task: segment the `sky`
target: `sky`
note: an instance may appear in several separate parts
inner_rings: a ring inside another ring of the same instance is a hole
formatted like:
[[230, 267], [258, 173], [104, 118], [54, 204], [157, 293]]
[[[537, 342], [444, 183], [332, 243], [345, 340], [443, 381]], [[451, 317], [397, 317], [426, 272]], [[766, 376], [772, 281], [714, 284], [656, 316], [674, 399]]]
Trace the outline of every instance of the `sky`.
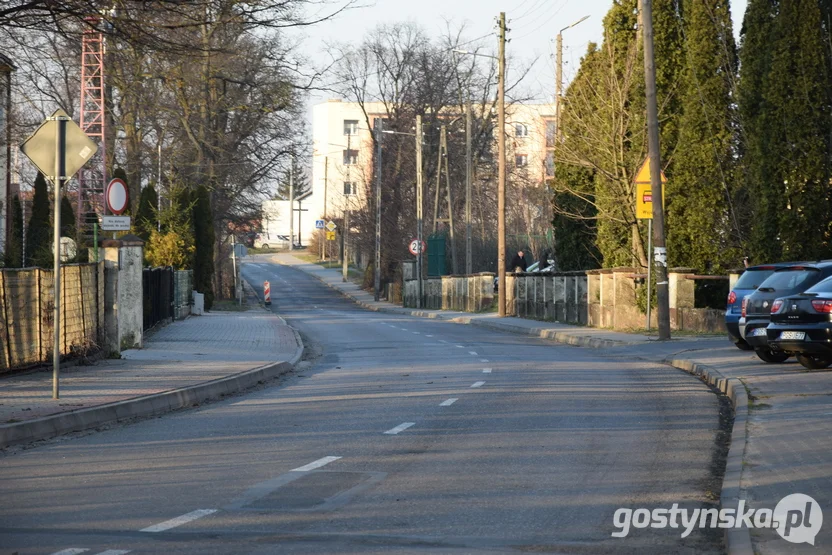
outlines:
[[[496, 21], [501, 11], [506, 13], [508, 33], [507, 55], [527, 64], [535, 61], [525, 81], [526, 91], [540, 102], [550, 101], [555, 89], [555, 73], [554, 40], [559, 30], [588, 15], [589, 19], [563, 32], [564, 89], [578, 69], [581, 57], [585, 52], [589, 42], [601, 43], [603, 18], [612, 4], [610, 0], [357, 0], [367, 7], [348, 10], [332, 20], [305, 28], [303, 51], [315, 64], [324, 64], [330, 59], [325, 54], [324, 43], [331, 41], [360, 43], [368, 31], [383, 23], [410, 21], [416, 22], [434, 37], [442, 34], [448, 24], [453, 28], [465, 24], [465, 36], [470, 39], [486, 36], [479, 43], [486, 47], [491, 43], [495, 54], [497, 46]], [[731, 4], [734, 34], [738, 35], [747, 0], [733, 0]], [[321, 93], [311, 96], [310, 106], [334, 95]]]

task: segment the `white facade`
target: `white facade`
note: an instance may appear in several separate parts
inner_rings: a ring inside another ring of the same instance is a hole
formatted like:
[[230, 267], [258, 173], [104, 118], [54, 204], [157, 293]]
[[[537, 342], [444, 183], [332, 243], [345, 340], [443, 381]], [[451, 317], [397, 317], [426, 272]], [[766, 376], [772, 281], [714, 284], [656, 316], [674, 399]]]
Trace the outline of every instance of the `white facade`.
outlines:
[[[296, 245], [299, 238], [302, 245], [308, 245], [312, 236], [316, 232], [315, 223], [317, 211], [313, 206], [315, 194], [314, 193], [299, 203], [295, 201], [294, 223], [289, 221], [289, 200], [273, 200], [263, 201], [262, 210], [261, 232], [262, 240], [255, 241], [255, 246], [265, 243], [272, 247], [282, 246], [279, 237], [289, 237], [292, 224]], [[297, 211], [300, 206], [302, 212]]]
[[369, 123], [359, 104], [337, 100], [330, 100], [313, 106], [312, 131], [313, 146], [312, 167], [312, 184], [315, 209], [320, 216], [341, 218], [345, 210], [359, 208], [365, 204], [367, 187], [372, 175], [372, 149], [371, 126], [375, 117], [384, 115], [384, 105], [380, 103], [368, 103]]

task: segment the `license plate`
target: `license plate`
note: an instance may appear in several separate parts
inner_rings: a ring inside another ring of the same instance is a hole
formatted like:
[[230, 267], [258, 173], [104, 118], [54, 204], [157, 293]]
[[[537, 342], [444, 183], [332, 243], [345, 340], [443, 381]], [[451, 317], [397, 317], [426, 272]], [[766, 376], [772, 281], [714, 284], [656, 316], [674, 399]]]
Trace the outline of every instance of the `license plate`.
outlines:
[[756, 328], [751, 331], [750, 337], [754, 337], [765, 336], [767, 332], [766, 333], [766, 328]]
[[783, 340], [803, 340], [805, 337], [805, 332], [789, 331], [781, 332], [780, 339]]

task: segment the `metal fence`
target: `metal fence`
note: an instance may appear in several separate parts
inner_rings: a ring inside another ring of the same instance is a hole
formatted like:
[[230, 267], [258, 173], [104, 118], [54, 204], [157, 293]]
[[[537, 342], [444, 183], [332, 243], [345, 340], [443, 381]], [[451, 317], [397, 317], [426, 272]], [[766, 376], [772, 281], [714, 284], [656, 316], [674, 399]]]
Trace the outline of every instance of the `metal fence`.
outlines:
[[[54, 309], [53, 271], [39, 268], [24, 269], [5, 269], [0, 272], [0, 356], [0, 372], [27, 367], [51, 360], [53, 347]], [[104, 318], [104, 263], [92, 264], [74, 264], [61, 267], [61, 315], [60, 350], [62, 355], [84, 355], [99, 348]]]
[[144, 269], [142, 277], [143, 289], [143, 329], [147, 330], [158, 323], [174, 318], [174, 270], [170, 267], [152, 268]]

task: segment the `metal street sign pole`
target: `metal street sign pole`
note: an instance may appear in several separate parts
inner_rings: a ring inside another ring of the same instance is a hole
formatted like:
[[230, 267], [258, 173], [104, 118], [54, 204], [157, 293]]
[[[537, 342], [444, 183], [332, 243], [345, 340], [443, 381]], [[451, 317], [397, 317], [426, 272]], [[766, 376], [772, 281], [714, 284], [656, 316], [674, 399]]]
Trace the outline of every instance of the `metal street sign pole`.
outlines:
[[[423, 179], [422, 156], [422, 122], [421, 115], [416, 115], [416, 165], [417, 187], [417, 238], [421, 246], [423, 239]], [[422, 308], [423, 290], [423, 249], [419, 249], [417, 256], [417, 263], [416, 267], [417, 281], [417, 297], [416, 308]]]
[[66, 123], [70, 118], [66, 116], [55, 116], [58, 126], [58, 131], [55, 143], [55, 166], [52, 180], [54, 187], [53, 215], [54, 225], [53, 241], [54, 261], [54, 271], [53, 334], [53, 399], [59, 399], [60, 349], [60, 327], [61, 323], [60, 312], [61, 287], [60, 248], [61, 185], [64, 178], [66, 149], [65, 145], [66, 133]]
[[652, 282], [652, 272], [653, 262], [650, 254], [652, 251], [652, 240], [653, 242], [652, 234], [653, 222], [652, 218], [648, 220], [648, 257], [647, 292], [647, 306], [646, 311], [647, 317], [646, 328], [649, 332], [651, 328], [651, 320]]

